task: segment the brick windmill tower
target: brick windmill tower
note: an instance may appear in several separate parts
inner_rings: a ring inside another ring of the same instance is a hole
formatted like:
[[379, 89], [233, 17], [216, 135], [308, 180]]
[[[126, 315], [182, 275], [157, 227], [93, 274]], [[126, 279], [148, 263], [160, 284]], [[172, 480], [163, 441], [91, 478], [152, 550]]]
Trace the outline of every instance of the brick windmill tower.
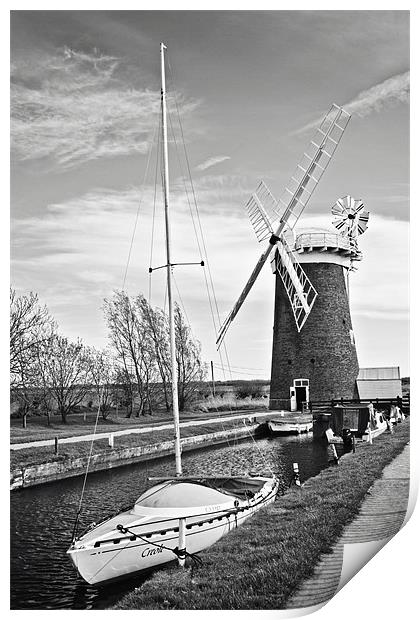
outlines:
[[300, 410], [303, 401], [327, 400], [341, 398], [350, 399], [357, 396], [356, 380], [359, 369], [349, 304], [349, 273], [355, 269], [354, 263], [363, 258], [357, 244], [357, 237], [366, 230], [369, 214], [365, 212], [363, 202], [347, 196], [338, 200], [332, 209], [338, 234], [328, 231], [308, 231], [297, 235], [293, 247], [306, 274], [318, 294], [303, 329], [296, 329], [293, 311], [279, 272], [279, 257], [277, 253], [272, 257], [272, 268], [276, 276], [270, 403], [270, 409]]
[[269, 256], [276, 278], [275, 307], [270, 402], [270, 409], [296, 410], [303, 401], [355, 396], [358, 365], [351, 321], [345, 275], [353, 268], [353, 262], [362, 258], [357, 246], [357, 235], [365, 229], [368, 217], [361, 202], [348, 197], [339, 200], [333, 207], [334, 223], [339, 233], [309, 232], [295, 237], [295, 227], [314, 190], [333, 156], [350, 118], [349, 113], [334, 104], [323, 120], [278, 202], [262, 181], [247, 203], [247, 209], [259, 242], [269, 240], [268, 246], [259, 259], [241, 295], [220, 329], [217, 342], [219, 346]]

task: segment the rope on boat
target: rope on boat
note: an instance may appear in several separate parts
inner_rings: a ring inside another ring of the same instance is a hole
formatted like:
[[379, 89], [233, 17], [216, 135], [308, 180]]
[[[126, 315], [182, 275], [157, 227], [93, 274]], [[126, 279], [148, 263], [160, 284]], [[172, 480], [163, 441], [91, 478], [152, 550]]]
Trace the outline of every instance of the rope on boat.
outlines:
[[173, 548], [168, 547], [162, 544], [158, 544], [144, 538], [140, 535], [133, 532], [129, 529], [120, 524], [115, 527], [123, 534], [129, 533], [132, 536], [141, 540], [147, 544], [149, 544], [161, 549], [162, 550], [167, 550], [173, 553], [177, 558], [185, 560], [187, 557], [191, 558], [193, 562], [202, 565], [203, 563], [202, 559], [198, 555], [198, 553], [190, 553], [184, 548], [181, 549], [177, 547]]
[[[204, 256], [204, 260], [208, 273], [208, 280], [206, 268], [203, 268], [205, 283], [213, 324], [215, 334], [216, 338], [218, 330], [217, 325], [221, 326], [221, 319], [209, 260], [201, 220], [197, 199], [191, 173], [191, 168], [188, 156], [177, 98], [174, 96], [177, 117], [189, 181], [197, 222], [196, 226], [191, 204], [185, 182], [183, 177], [184, 186], [193, 226], [198, 249], [202, 260]], [[169, 57], [167, 57], [170, 76], [173, 84], [175, 81], [174, 76]], [[225, 342], [223, 348], [225, 353], [227, 366], [230, 372], [230, 362]], [[223, 376], [225, 376], [221, 349], [218, 353], [221, 361]], [[178, 159], [180, 162], [175, 136], [173, 136]], [[217, 323], [216, 325], [215, 314], [217, 315]], [[169, 119], [171, 124], [171, 118], [169, 114]], [[229, 377], [232, 379], [231, 372]]]
[[[170, 112], [168, 111], [169, 126], [171, 131], [181, 177], [189, 209], [198, 250], [203, 266], [203, 271], [208, 301], [214, 329], [215, 338], [221, 325], [221, 319], [209, 260], [194, 186], [191, 173], [191, 168], [188, 156], [177, 98], [173, 97], [181, 144], [186, 165], [182, 166], [180, 154]], [[225, 339], [222, 346], [218, 351], [223, 378], [226, 378], [224, 361], [222, 351], [225, 357], [227, 367], [231, 380], [232, 378], [231, 366]], [[261, 459], [273, 475], [272, 468], [266, 457], [256, 442], [254, 437], [248, 429], [248, 434]], [[188, 325], [188, 317], [175, 278], [174, 279], [175, 284]], [[152, 262], [155, 209], [154, 205], [150, 263]], [[173, 88], [175, 81], [169, 57], [167, 56], [168, 66]], [[149, 303], [151, 303], [151, 293], [152, 289], [151, 278], [152, 271], [149, 271]], [[217, 413], [223, 429], [225, 428], [223, 419], [218, 410]], [[166, 305], [167, 287], [165, 290], [164, 312]], [[156, 198], [157, 171], [155, 177], [155, 196]], [[159, 158], [159, 143], [158, 141], [157, 156], [157, 162]], [[228, 438], [227, 443], [230, 448], [232, 443]]]
[[152, 147], [158, 127], [156, 126], [153, 133], [153, 137], [150, 146], [147, 159], [146, 167], [143, 179], [140, 196], [137, 209], [136, 216], [131, 239], [129, 249], [125, 270], [123, 280], [122, 289], [124, 290], [131, 257], [132, 250], [138, 222], [140, 212], [140, 208], [142, 205], [144, 193], [146, 179], [148, 172], [151, 156], [152, 151]]
[[149, 283], [148, 298], [149, 304], [151, 304], [152, 290], [152, 265], [153, 261], [154, 241], [155, 222], [156, 216], [156, 208], [157, 186], [157, 179], [158, 177], [159, 163], [160, 145], [159, 138], [161, 131], [161, 117], [159, 114], [159, 124], [157, 137], [156, 160], [155, 171], [154, 186], [153, 209], [152, 219], [151, 240], [150, 248], [149, 271]]
[[95, 440], [95, 437], [99, 418], [99, 414], [101, 409], [101, 405], [103, 394], [103, 387], [100, 394], [97, 413], [95, 423], [93, 435], [91, 442], [89, 454], [83, 483], [82, 488], [78, 509], [75, 520], [72, 536], [72, 544], [75, 541], [77, 533], [77, 529], [81, 512], [84, 494], [86, 486], [87, 479], [89, 468], [93, 450], [93, 444]]

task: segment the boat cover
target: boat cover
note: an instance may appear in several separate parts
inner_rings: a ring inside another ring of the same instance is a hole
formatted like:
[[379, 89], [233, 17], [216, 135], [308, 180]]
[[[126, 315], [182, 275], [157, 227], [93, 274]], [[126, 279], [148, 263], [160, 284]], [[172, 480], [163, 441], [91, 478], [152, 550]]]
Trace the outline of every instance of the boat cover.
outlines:
[[209, 478], [185, 480], [172, 480], [156, 485], [141, 495], [136, 502], [136, 506], [155, 508], [168, 508], [198, 506], [225, 503], [229, 497], [237, 497], [241, 499], [245, 499], [253, 496], [260, 490], [267, 480], [263, 478], [238, 478]]
[[216, 504], [225, 503], [227, 499], [226, 495], [212, 488], [199, 484], [181, 481], [170, 481], [155, 486], [142, 494], [136, 502], [136, 507], [159, 508], [174, 508], [179, 507], [202, 506], [212, 504]]

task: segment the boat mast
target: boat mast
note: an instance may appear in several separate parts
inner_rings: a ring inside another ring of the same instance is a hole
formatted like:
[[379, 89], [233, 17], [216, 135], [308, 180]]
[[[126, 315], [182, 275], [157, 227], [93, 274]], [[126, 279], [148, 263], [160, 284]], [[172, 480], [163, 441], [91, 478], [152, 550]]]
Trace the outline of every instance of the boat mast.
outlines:
[[176, 476], [182, 476], [181, 452], [179, 418], [178, 397], [178, 385], [176, 352], [174, 305], [172, 291], [171, 239], [170, 232], [169, 209], [169, 177], [167, 123], [165, 65], [165, 54], [166, 46], [161, 42], [160, 47], [161, 69], [161, 100], [162, 122], [163, 153], [164, 165], [164, 198], [166, 241], [167, 269], [168, 308], [169, 314], [170, 346], [171, 368], [172, 400], [175, 440], [175, 454]]

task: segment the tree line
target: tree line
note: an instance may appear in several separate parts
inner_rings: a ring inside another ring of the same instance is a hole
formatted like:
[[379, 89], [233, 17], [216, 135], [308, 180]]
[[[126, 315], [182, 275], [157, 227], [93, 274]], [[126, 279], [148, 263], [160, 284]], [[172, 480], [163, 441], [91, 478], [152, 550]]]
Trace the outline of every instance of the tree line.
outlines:
[[[57, 323], [35, 293], [20, 296], [12, 289], [10, 293], [10, 361], [12, 398], [17, 401], [25, 426], [28, 413], [46, 414], [49, 423], [52, 412], [60, 414], [64, 424], [68, 416], [94, 390], [102, 417], [106, 418], [112, 408], [119, 402], [126, 407], [128, 416], [151, 414], [155, 408], [163, 406], [169, 411], [172, 407], [169, 337], [169, 318], [162, 309], [152, 307], [142, 294], [130, 296], [123, 291], [115, 291], [111, 298], [104, 300], [103, 310], [109, 337], [109, 346], [103, 349], [85, 345], [81, 340], [71, 341], [59, 332]], [[176, 354], [178, 377], [179, 407], [181, 411], [188, 405], [201, 382], [205, 379], [207, 367], [201, 360], [201, 345], [194, 337], [179, 306], [175, 304]]]

